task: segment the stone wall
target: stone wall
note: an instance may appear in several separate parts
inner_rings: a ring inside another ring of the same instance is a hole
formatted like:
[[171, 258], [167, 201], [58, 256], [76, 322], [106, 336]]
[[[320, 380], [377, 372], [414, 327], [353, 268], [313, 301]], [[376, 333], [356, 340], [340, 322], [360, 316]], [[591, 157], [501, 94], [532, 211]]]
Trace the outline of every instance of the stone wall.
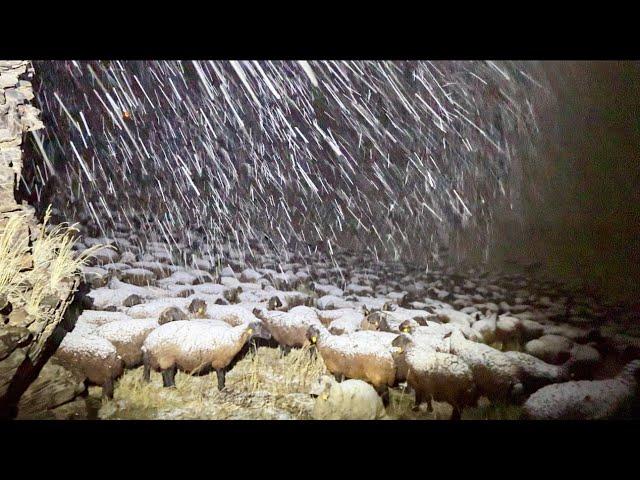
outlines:
[[[80, 282], [78, 277], [67, 282], [68, 289], [50, 303], [55, 314], [49, 319], [34, 318], [23, 311], [13, 308], [6, 298], [0, 298], [0, 418], [14, 417], [19, 399], [39, 373], [59, 342], [58, 328]], [[24, 202], [19, 204], [14, 195], [20, 179], [23, 162], [23, 148], [27, 133], [44, 127], [38, 116], [40, 111], [29, 103], [34, 97], [30, 80], [35, 72], [30, 61], [0, 61], [0, 234], [12, 216], [23, 215], [27, 218], [23, 232], [18, 234], [28, 236], [31, 243], [38, 231], [34, 209]], [[28, 254], [22, 263], [23, 268], [30, 268], [32, 261]]]

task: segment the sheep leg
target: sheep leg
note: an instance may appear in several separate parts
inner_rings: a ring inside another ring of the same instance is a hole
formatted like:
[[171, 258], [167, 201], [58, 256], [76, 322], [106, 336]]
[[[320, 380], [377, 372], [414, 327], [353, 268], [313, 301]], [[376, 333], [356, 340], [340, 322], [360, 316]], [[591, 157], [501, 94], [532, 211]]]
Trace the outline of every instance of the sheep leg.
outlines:
[[102, 396], [105, 398], [110, 400], [113, 399], [114, 393], [114, 383], [113, 379], [108, 379], [102, 386]]
[[432, 411], [433, 413], [432, 397], [430, 394], [427, 400], [427, 411], [431, 413]]
[[413, 410], [416, 411], [418, 410], [420, 405], [422, 404], [424, 399], [422, 394], [419, 390], [415, 390], [415, 398]]
[[149, 381], [150, 383], [150, 365], [146, 356], [146, 354], [143, 359], [143, 381], [148, 383]]
[[162, 371], [163, 385], [165, 387], [175, 387], [175, 381], [176, 367], [175, 365], [171, 367]]
[[457, 406], [454, 405], [453, 408], [452, 414], [450, 418], [450, 420], [461, 420], [461, 409]]
[[291, 347], [286, 345], [281, 345], [281, 348], [283, 352], [283, 355], [286, 356], [290, 353], [291, 349]]
[[344, 379], [344, 375], [341, 373], [334, 373], [334, 377], [337, 382], [342, 382]]
[[314, 362], [317, 358], [317, 348], [316, 346], [312, 346], [309, 350], [310, 359]]
[[389, 406], [390, 400], [390, 387], [386, 386], [386, 385], [376, 389], [382, 400], [383, 404], [385, 408]]
[[225, 387], [226, 372], [225, 369], [216, 369], [217, 378], [218, 382], [218, 390], [220, 391], [224, 389]]

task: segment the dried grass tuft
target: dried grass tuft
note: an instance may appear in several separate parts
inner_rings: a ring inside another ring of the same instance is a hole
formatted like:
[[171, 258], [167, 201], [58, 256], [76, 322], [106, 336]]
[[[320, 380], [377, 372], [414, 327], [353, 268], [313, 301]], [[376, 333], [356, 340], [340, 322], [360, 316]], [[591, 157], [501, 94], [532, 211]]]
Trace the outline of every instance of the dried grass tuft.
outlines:
[[[16, 308], [22, 308], [29, 314], [39, 319], [52, 315], [54, 305], [49, 299], [60, 299], [61, 294], [68, 294], [63, 288], [69, 285], [66, 280], [79, 273], [81, 268], [95, 251], [103, 246], [96, 246], [79, 253], [74, 251], [77, 230], [74, 225], [63, 224], [52, 226], [48, 225], [51, 215], [51, 207], [49, 206], [39, 231], [31, 246], [25, 232], [28, 228], [28, 217], [24, 215], [15, 215], [9, 219], [0, 235], [0, 298], [6, 298]], [[31, 266], [25, 269], [25, 259], [30, 260]]]

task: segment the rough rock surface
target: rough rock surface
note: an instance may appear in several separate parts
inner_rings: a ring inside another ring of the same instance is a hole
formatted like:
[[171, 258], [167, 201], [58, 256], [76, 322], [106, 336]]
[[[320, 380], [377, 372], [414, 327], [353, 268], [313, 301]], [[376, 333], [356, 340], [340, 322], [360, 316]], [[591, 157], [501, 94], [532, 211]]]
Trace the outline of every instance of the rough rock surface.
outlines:
[[86, 390], [83, 379], [61, 366], [52, 358], [47, 362], [34, 382], [30, 385], [22, 396], [18, 405], [18, 419], [41, 418], [43, 415], [57, 417], [53, 412], [59, 407], [71, 402]]
[[[44, 127], [38, 117], [39, 111], [28, 102], [34, 97], [29, 79], [34, 75], [30, 61], [0, 61], [0, 233], [9, 221], [15, 215], [25, 215], [27, 219], [25, 229], [17, 234], [34, 239], [38, 232], [34, 209], [25, 203], [17, 204], [14, 193], [20, 180], [23, 163], [22, 148], [25, 134]], [[46, 362], [55, 346], [54, 333], [73, 297], [73, 293], [79, 284], [79, 278], [75, 278], [66, 284], [66, 289], [59, 297], [51, 299], [52, 319], [42, 319], [34, 318], [17, 309], [12, 310], [5, 298], [0, 307], [4, 310], [0, 324], [0, 418], [15, 416], [17, 402]], [[30, 268], [33, 262], [28, 254], [22, 263], [25, 268]]]

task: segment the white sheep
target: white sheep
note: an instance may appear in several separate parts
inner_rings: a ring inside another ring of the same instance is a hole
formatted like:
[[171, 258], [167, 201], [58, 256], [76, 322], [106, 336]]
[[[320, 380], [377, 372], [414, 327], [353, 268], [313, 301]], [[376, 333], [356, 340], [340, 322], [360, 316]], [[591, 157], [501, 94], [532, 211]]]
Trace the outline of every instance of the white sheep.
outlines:
[[640, 371], [640, 360], [634, 360], [626, 365], [620, 373], [613, 379], [594, 381], [583, 380], [579, 381], [573, 381], [545, 386], [531, 395], [524, 405], [523, 416], [529, 419], [549, 419], [580, 420], [609, 418], [623, 413], [636, 396]]
[[144, 369], [143, 378], [148, 381], [150, 377], [150, 368], [163, 373], [163, 385], [167, 387], [175, 385], [175, 374], [177, 368], [189, 373], [200, 371], [209, 367], [214, 368], [217, 374], [219, 391], [225, 387], [225, 381], [226, 369], [243, 346], [254, 336], [268, 339], [270, 336], [259, 321], [230, 328], [212, 325], [199, 321], [176, 321], [162, 325], [149, 334], [145, 340], [142, 348], [144, 361]]
[[312, 418], [318, 420], [373, 420], [386, 418], [386, 412], [382, 401], [373, 387], [364, 381], [352, 379], [339, 383], [330, 376], [324, 374], [313, 387], [310, 393], [317, 396], [312, 412]]

